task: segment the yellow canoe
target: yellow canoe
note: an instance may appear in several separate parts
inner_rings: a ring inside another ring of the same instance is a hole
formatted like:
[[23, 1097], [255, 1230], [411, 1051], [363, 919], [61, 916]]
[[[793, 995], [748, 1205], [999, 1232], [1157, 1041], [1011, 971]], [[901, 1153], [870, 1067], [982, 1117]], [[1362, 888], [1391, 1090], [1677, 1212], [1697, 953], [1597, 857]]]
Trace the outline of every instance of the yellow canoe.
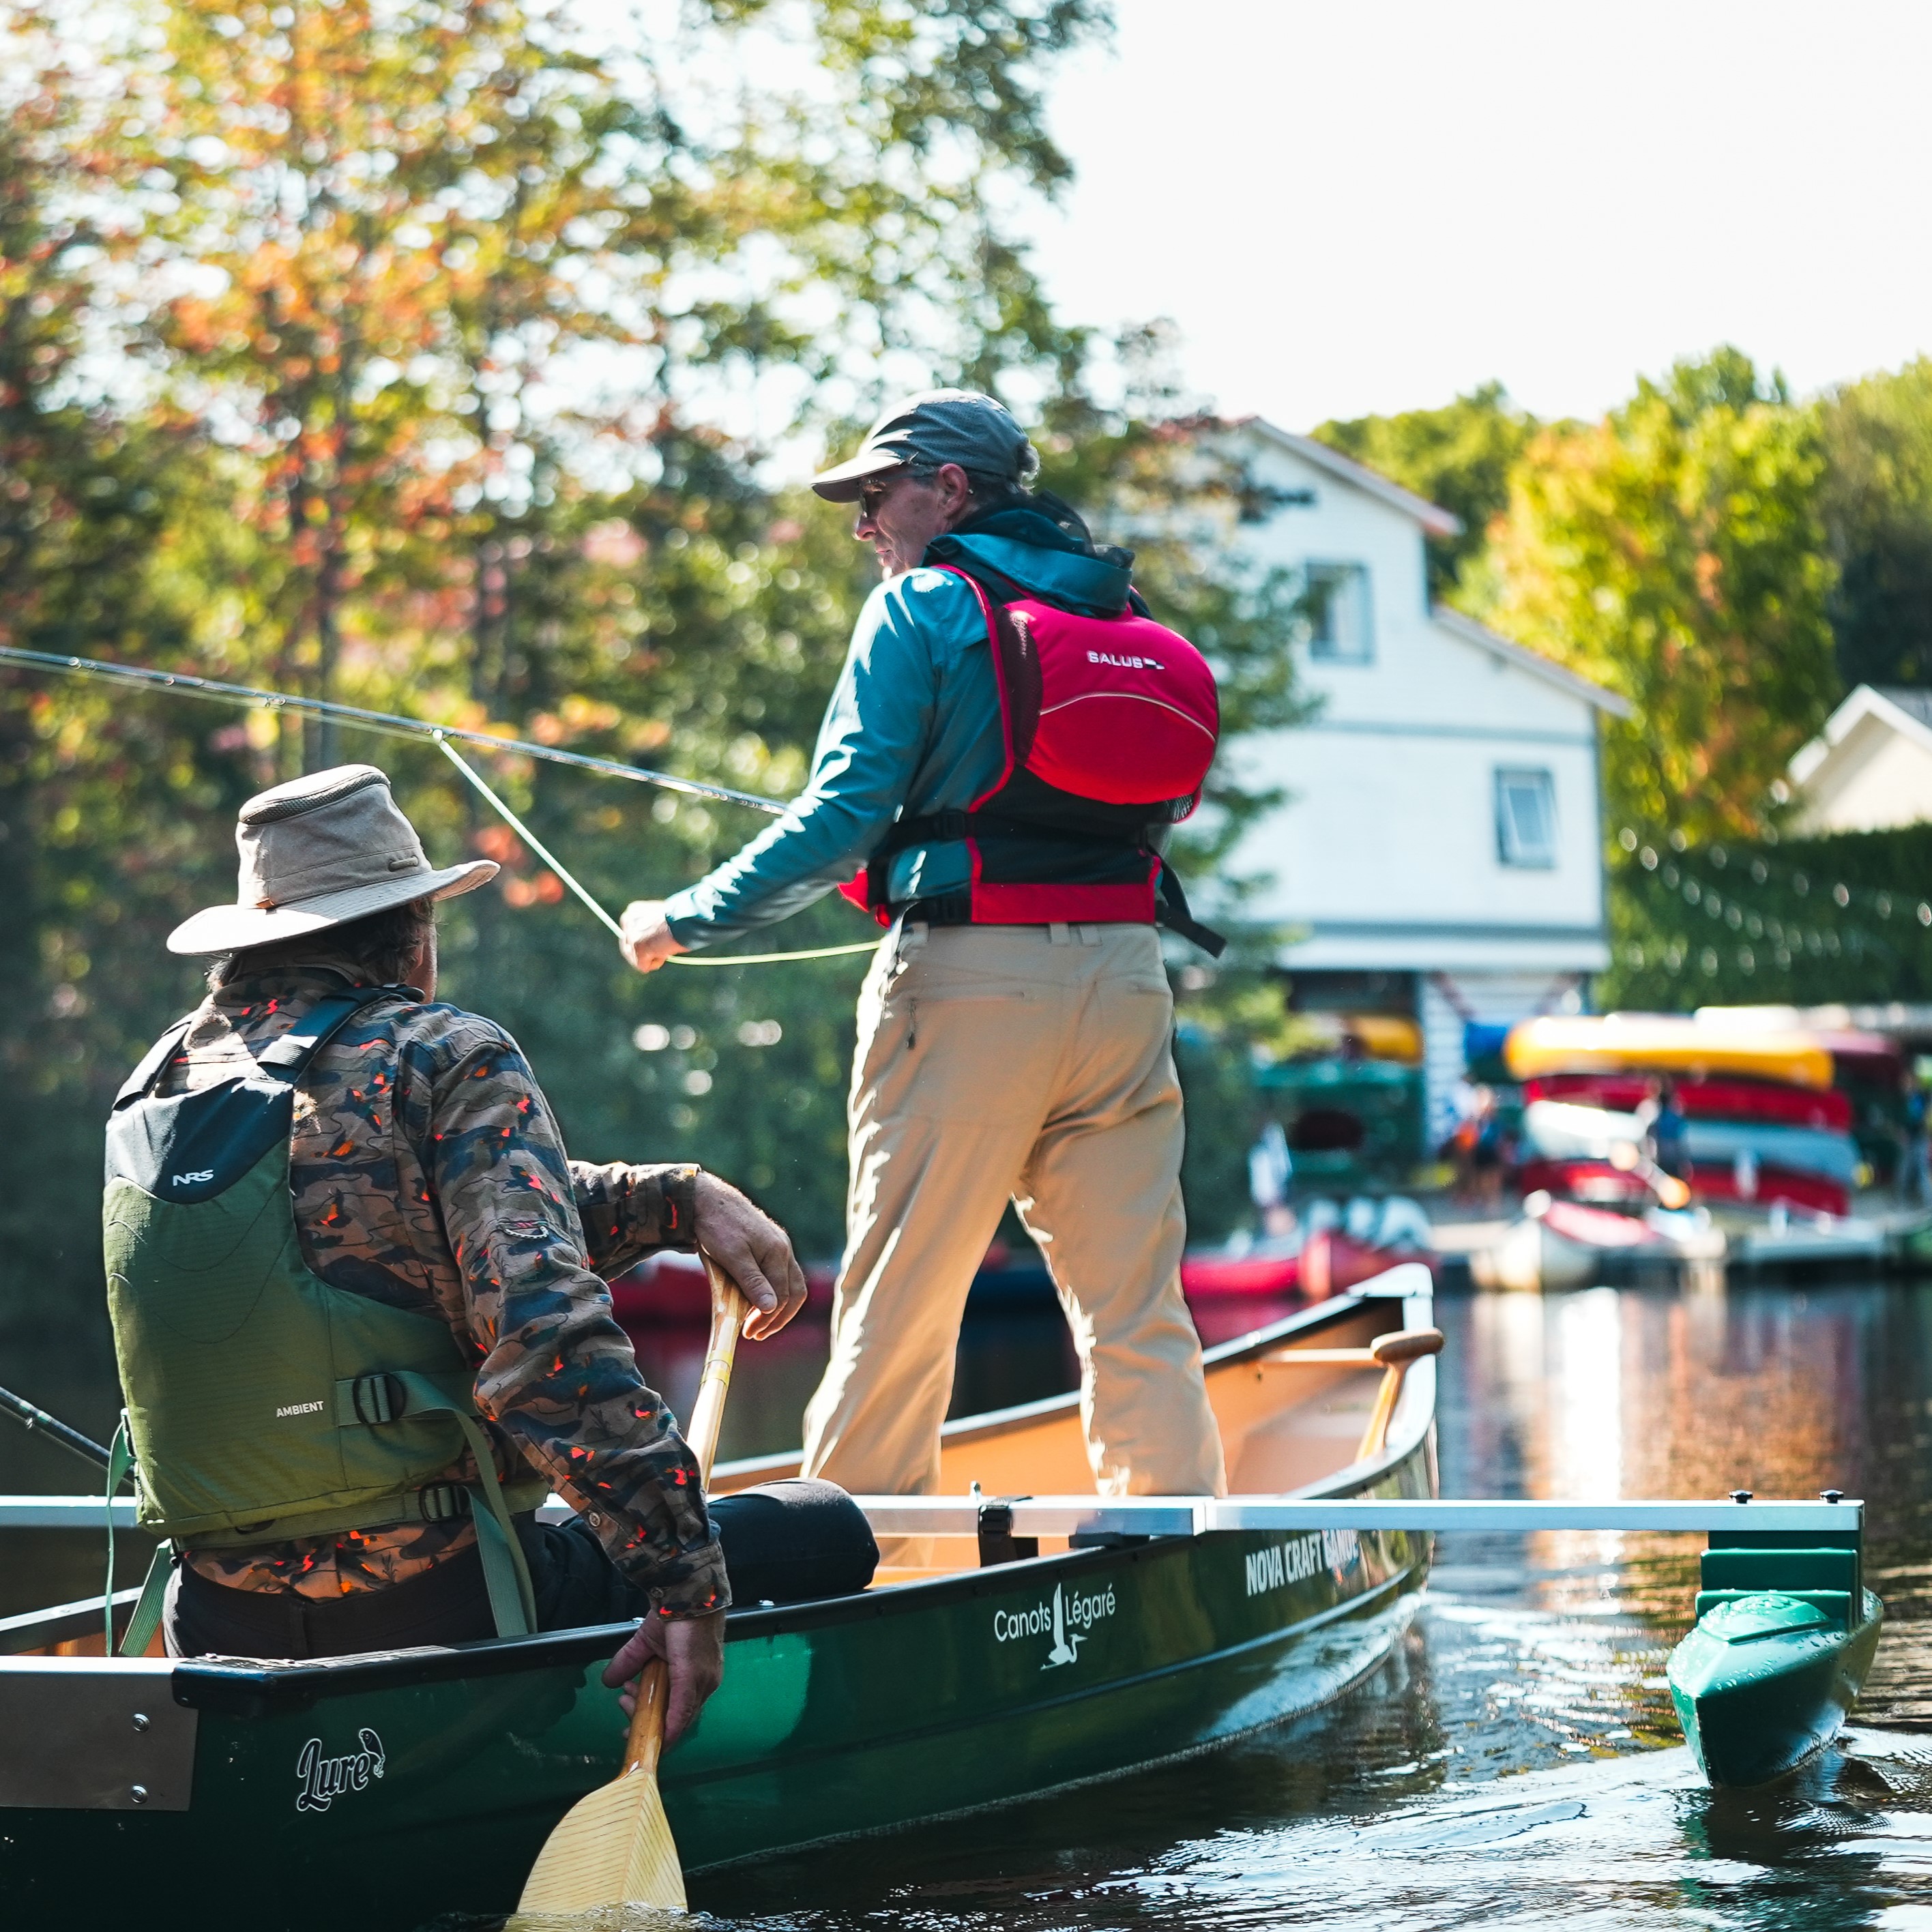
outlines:
[[1760, 1031], [1713, 1027], [1686, 1016], [1632, 1013], [1586, 1017], [1546, 1016], [1522, 1022], [1510, 1030], [1504, 1048], [1505, 1063], [1516, 1079], [1564, 1072], [1650, 1072], [1690, 1077], [1729, 1076], [1778, 1082], [1823, 1090], [1833, 1084], [1833, 1056], [1811, 1034], [1798, 1029], [1770, 1028]]

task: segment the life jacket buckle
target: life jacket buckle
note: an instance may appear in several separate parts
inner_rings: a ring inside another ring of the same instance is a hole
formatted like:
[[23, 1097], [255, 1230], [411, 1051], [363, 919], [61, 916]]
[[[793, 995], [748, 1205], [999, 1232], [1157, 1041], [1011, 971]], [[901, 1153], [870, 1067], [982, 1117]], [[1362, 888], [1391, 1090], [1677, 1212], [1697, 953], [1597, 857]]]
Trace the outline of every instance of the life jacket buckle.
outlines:
[[442, 1522], [466, 1516], [472, 1514], [472, 1498], [467, 1486], [460, 1484], [441, 1483], [424, 1486], [418, 1492], [422, 1520], [426, 1522]]
[[407, 1393], [399, 1378], [387, 1372], [378, 1372], [357, 1378], [352, 1385], [352, 1400], [356, 1418], [367, 1426], [376, 1426], [394, 1421], [404, 1415], [407, 1405]]

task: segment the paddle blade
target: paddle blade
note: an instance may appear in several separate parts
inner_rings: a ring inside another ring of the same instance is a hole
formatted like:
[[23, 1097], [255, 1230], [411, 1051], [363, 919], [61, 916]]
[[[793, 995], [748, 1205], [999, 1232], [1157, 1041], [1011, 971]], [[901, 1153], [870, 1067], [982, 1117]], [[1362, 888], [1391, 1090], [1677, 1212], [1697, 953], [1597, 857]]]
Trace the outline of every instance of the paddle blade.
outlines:
[[636, 1768], [579, 1801], [555, 1828], [535, 1864], [519, 1903], [519, 1913], [565, 1916], [628, 1904], [682, 1911], [686, 1903], [680, 1861], [667, 1821], [655, 1773]]

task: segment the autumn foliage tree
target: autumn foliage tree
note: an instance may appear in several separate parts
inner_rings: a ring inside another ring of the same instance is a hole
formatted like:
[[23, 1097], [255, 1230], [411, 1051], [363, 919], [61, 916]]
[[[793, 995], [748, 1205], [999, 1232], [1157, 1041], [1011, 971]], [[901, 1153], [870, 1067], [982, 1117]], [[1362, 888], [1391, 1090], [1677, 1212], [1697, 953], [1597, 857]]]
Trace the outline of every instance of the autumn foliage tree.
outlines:
[[[1068, 171], [1044, 124], [1051, 65], [1103, 24], [1100, 0], [913, 0], [892, 8], [734, 0], [654, 12], [652, 36], [586, 31], [553, 0], [149, 0], [99, 16], [70, 0], [23, 0], [0, 20], [15, 112], [0, 134], [0, 546], [10, 640], [276, 686], [647, 762], [779, 797], [796, 788], [872, 565], [842, 512], [772, 479], [903, 388], [959, 380], [1010, 392], [1036, 420], [1054, 478], [1127, 542], [1184, 484], [1188, 436], [1152, 396], [1102, 410], [1085, 391], [1089, 339], [1053, 316], [1012, 227], [1019, 194], [1052, 192]], [[21, 1281], [62, 1284], [97, 1348], [98, 1125], [125, 1067], [199, 989], [162, 941], [185, 911], [232, 891], [233, 811], [259, 785], [326, 759], [380, 761], [436, 853], [486, 849], [506, 867], [497, 887], [452, 904], [443, 922], [447, 988], [508, 1024], [542, 1073], [574, 1145], [593, 1158], [695, 1157], [752, 1186], [815, 1255], [837, 1244], [854, 962], [638, 977], [534, 852], [488, 815], [433, 749], [91, 686], [28, 680], [0, 693], [16, 783], [0, 774], [0, 862], [20, 880], [0, 1046], [40, 1120], [20, 1211], [0, 1221]], [[490, 776], [606, 905], [685, 884], [764, 822], [754, 814], [497, 756]], [[1231, 720], [1278, 721], [1291, 701], [1278, 625], [1259, 588], [1222, 582], [1180, 543], [1155, 540], [1145, 575], [1158, 606], [1200, 633], [1228, 674]], [[858, 916], [830, 901], [786, 928], [783, 944], [865, 938]], [[0, 1288], [0, 1312], [39, 1331], [31, 1300]]]
[[1605, 782], [1612, 834], [1624, 824], [1705, 838], [1753, 836], [1771, 822], [1787, 760], [1820, 724], [1838, 692], [1826, 602], [1832, 581], [1816, 494], [1823, 462], [1816, 408], [1792, 403], [1779, 379], [1762, 380], [1747, 357], [1726, 348], [1700, 362], [1682, 362], [1597, 424], [1546, 429], [1514, 470], [1509, 503], [1465, 596], [1477, 613], [1501, 631], [1632, 700], [1633, 716], [1605, 724]]

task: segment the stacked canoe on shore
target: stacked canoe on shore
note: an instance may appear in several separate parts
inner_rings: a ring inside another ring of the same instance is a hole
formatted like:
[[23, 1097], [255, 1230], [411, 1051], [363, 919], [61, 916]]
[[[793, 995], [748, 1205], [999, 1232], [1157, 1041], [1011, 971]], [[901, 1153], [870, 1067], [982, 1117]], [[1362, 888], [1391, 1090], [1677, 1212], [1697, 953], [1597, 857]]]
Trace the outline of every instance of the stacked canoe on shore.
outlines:
[[[1694, 1016], [1641, 1014], [1532, 1019], [1511, 1030], [1503, 1051], [1522, 1094], [1521, 1151], [1514, 1174], [1523, 1197], [1522, 1216], [1469, 1262], [1478, 1286], [1536, 1291], [1650, 1280], [1714, 1282], [1732, 1268], [1815, 1269], [1919, 1262], [1910, 1239], [1923, 1216], [1853, 1211], [1856, 1193], [1871, 1184], [1874, 1165], [1890, 1172], [1904, 1155], [1904, 1066], [1898, 1048], [1882, 1036], [1808, 1028], [1789, 1009], [1705, 1009]], [[1653, 1127], [1659, 1104], [1668, 1099], [1678, 1119], [1662, 1145]]]
[[1524, 1084], [1522, 1189], [1604, 1206], [1648, 1207], [1653, 1190], [1640, 1172], [1616, 1160], [1619, 1147], [1642, 1147], [1647, 1129], [1637, 1110], [1667, 1082], [1684, 1120], [1684, 1179], [1696, 1201], [1840, 1216], [1849, 1213], [1862, 1167], [1850, 1098], [1837, 1078], [1839, 1053], [1869, 1058], [1891, 1052], [1883, 1040], [1831, 1039], [1800, 1028], [1736, 1018], [1617, 1013], [1600, 1018], [1537, 1018], [1513, 1029], [1504, 1050], [1509, 1069]]

